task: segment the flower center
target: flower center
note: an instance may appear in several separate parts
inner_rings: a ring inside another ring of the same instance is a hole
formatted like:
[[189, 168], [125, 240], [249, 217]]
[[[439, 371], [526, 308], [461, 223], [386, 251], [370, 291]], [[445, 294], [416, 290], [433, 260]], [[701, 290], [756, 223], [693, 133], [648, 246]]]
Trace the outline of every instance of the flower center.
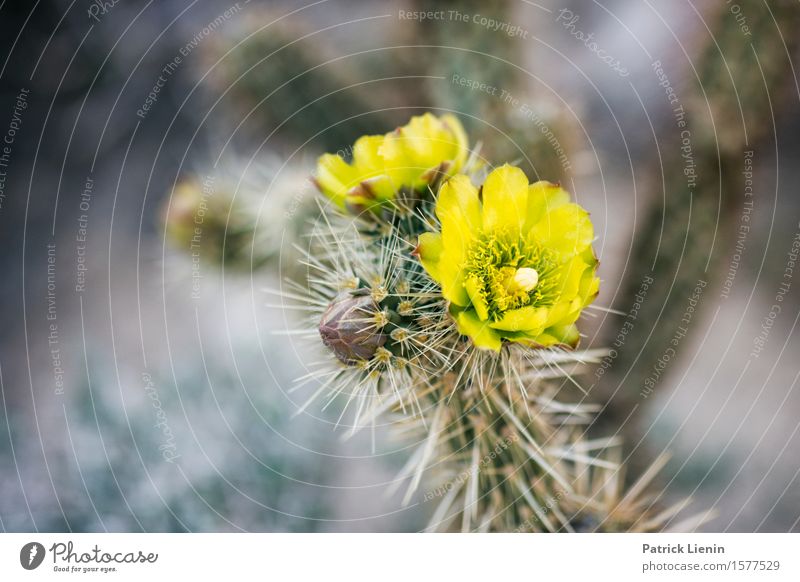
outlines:
[[495, 320], [501, 318], [504, 312], [533, 304], [547, 304], [552, 286], [552, 272], [555, 266], [549, 254], [536, 244], [517, 237], [508, 237], [494, 233], [481, 235], [468, 250], [466, 269], [466, 277], [475, 279], [478, 283], [478, 292], [487, 306], [489, 317]]
[[537, 285], [539, 280], [538, 273], [534, 268], [523, 267], [517, 269], [513, 276], [508, 280], [506, 282], [506, 290], [511, 293], [518, 291], [522, 291], [526, 293], [532, 292]]

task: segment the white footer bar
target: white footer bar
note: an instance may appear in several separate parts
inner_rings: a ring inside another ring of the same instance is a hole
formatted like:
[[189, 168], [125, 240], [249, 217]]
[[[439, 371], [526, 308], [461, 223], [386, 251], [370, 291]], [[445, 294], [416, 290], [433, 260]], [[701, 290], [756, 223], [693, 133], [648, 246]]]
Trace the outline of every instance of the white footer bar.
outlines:
[[707, 580], [800, 581], [800, 534], [353, 534], [1, 534], [0, 539], [0, 580], [101, 579], [108, 581], [186, 579], [186, 575], [201, 576], [203, 580], [277, 580], [401, 582], [496, 580], [565, 581], [586, 580]]

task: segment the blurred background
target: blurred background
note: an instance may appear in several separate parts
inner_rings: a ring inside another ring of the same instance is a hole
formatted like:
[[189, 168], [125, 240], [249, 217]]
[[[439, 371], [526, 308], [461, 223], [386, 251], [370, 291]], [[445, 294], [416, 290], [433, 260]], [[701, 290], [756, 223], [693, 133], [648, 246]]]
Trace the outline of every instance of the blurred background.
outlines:
[[625, 436], [632, 476], [664, 449], [673, 453], [660, 481], [664, 502], [692, 494], [697, 510], [715, 509], [709, 531], [800, 531], [799, 271], [800, 91], [797, 75], [800, 5], [796, 0], [639, 2], [558, 0], [357, 2], [42, 0], [0, 3], [0, 265], [0, 529], [10, 531], [416, 531], [433, 509], [419, 498], [406, 507], [386, 490], [413, 446], [383, 428], [347, 439], [335, 405], [298, 410], [307, 394], [291, 390], [310, 362], [323, 357], [297, 344], [289, 332], [299, 318], [269, 292], [304, 276], [296, 249], [317, 209], [309, 177], [319, 153], [342, 151], [363, 133], [384, 133], [425, 111], [457, 113], [486, 160], [517, 162], [533, 178], [560, 181], [593, 214], [603, 283], [596, 310], [582, 321], [583, 347], [613, 347], [613, 352], [582, 381], [591, 399], [604, 405], [595, 429]]

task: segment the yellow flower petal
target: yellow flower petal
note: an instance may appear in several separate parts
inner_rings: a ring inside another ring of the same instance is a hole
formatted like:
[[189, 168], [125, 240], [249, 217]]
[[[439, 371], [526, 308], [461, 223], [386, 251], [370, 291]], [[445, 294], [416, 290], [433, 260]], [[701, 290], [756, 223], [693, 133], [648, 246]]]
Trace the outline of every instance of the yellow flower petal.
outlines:
[[597, 295], [599, 293], [600, 279], [594, 276], [586, 277], [585, 287], [582, 280], [580, 294], [584, 299], [584, 306], [589, 304]]
[[490, 174], [484, 184], [482, 200], [467, 176], [458, 175], [444, 182], [437, 198], [436, 214], [441, 224], [441, 235], [427, 234], [420, 237], [419, 253], [423, 266], [441, 284], [442, 294], [450, 303], [450, 311], [460, 332], [471, 337], [477, 347], [498, 351], [504, 341], [539, 347], [578, 345], [579, 336], [575, 323], [582, 311], [596, 296], [599, 284], [595, 271], [598, 262], [591, 247], [593, 228], [586, 211], [576, 204], [569, 203], [569, 195], [558, 186], [543, 181], [529, 186], [523, 171], [504, 165]]
[[506, 165], [496, 169], [489, 174], [483, 186], [482, 194], [483, 202], [483, 228], [488, 231], [508, 231], [514, 234], [520, 233], [526, 220], [528, 203], [528, 179], [520, 168]]
[[556, 326], [549, 328], [542, 334], [538, 337], [542, 340], [542, 345], [559, 345], [575, 348], [579, 345], [580, 336], [578, 328], [573, 324], [562, 326]]
[[584, 305], [581, 299], [577, 297], [571, 300], [563, 302], [551, 308], [546, 327], [569, 325], [574, 323], [580, 315]]
[[470, 305], [470, 300], [467, 292], [465, 288], [464, 275], [460, 264], [452, 260], [448, 254], [448, 249], [445, 248], [439, 264], [440, 283], [443, 297], [452, 303], [464, 307]]
[[384, 159], [379, 153], [385, 138], [380, 135], [374, 135], [372, 136], [362, 136], [356, 141], [353, 147], [353, 166], [361, 181], [379, 174], [384, 170]]
[[322, 192], [338, 205], [355, 213], [362, 212], [365, 208], [363, 201], [370, 198], [362, 191], [355, 191], [351, 201], [345, 200], [346, 194], [362, 183], [367, 184], [375, 202], [370, 205], [373, 210], [387, 202], [391, 202], [399, 191], [406, 189], [420, 190], [427, 187], [442, 176], [450, 176], [460, 171], [469, 154], [467, 136], [457, 118], [451, 115], [446, 115], [439, 118], [429, 113], [411, 119], [408, 124], [385, 135], [370, 135], [359, 138], [353, 146], [352, 164], [348, 164], [341, 156], [326, 154], [319, 159], [314, 181]]
[[455, 149], [455, 155], [452, 159], [456, 166], [455, 170], [458, 171], [467, 160], [469, 154], [468, 137], [461, 123], [458, 118], [451, 114], [446, 114], [441, 117], [442, 122], [452, 135], [454, 141], [453, 146]]
[[432, 154], [432, 150], [435, 144], [433, 140], [439, 129], [438, 124], [438, 120], [430, 113], [426, 113], [420, 116], [416, 116], [412, 117], [409, 123], [390, 134], [390, 138], [398, 140], [402, 146], [408, 150], [407, 154], [410, 158], [417, 159], [429, 159]]
[[[405, 176], [414, 176], [413, 180], [417, 182], [420, 176], [445, 161], [449, 161], [457, 157], [459, 144], [458, 140], [445, 123], [430, 113], [419, 116], [413, 117], [408, 124], [386, 135], [381, 151], [389, 166], [401, 170]], [[415, 186], [421, 185], [416, 182]]]
[[585, 306], [592, 302], [599, 292], [600, 279], [594, 275], [599, 262], [592, 247], [588, 247], [581, 255], [584, 261], [590, 267], [584, 272], [580, 287], [579, 294], [583, 301], [583, 305]]
[[569, 193], [558, 185], [547, 181], [537, 181], [529, 186], [528, 190], [527, 227], [530, 228], [536, 224], [549, 212], [561, 206], [570, 202], [570, 197]]
[[438, 280], [441, 278], [439, 272], [439, 263], [443, 250], [443, 244], [441, 234], [437, 233], [424, 233], [419, 236], [416, 252], [424, 268], [433, 279]]
[[589, 266], [578, 256], [571, 259], [558, 268], [558, 276], [560, 280], [554, 291], [559, 295], [556, 301], [560, 301], [564, 298], [571, 299], [578, 296], [581, 283], [584, 274]]
[[483, 297], [480, 281], [475, 277], [469, 277], [465, 283], [465, 288], [478, 317], [482, 321], [486, 321], [488, 318], [488, 305]]
[[439, 254], [438, 266], [428, 271], [441, 284], [443, 296], [452, 303], [462, 306], [468, 306], [471, 302], [465, 286], [463, 267], [468, 247], [480, 229], [480, 205], [476, 189], [466, 176], [458, 175], [446, 182], [440, 190], [436, 211], [442, 226], [441, 237], [442, 250]]
[[576, 204], [571, 203], [560, 206], [546, 213], [542, 219], [530, 229], [529, 233], [537, 243], [564, 256], [568, 256], [582, 253], [591, 243], [594, 237], [593, 228], [588, 212]]
[[378, 203], [389, 200], [392, 200], [397, 189], [394, 182], [389, 175], [383, 174], [361, 181], [361, 184], [370, 191], [372, 199]]
[[346, 162], [340, 156], [332, 154], [325, 154], [318, 159], [317, 168], [315, 179], [317, 185], [324, 194], [340, 207], [344, 206], [345, 198], [347, 191], [358, 181], [355, 170]]
[[416, 252], [423, 266], [430, 276], [440, 284], [443, 297], [452, 303], [463, 307], [470, 305], [470, 299], [466, 290], [460, 264], [452, 260], [445, 249], [442, 235], [438, 233], [424, 233], [419, 236]]
[[466, 175], [457, 175], [445, 182], [440, 190], [436, 208], [436, 213], [442, 225], [443, 242], [450, 258], [461, 265], [466, 257], [466, 252], [468, 247], [479, 233], [481, 229], [480, 203], [477, 190]]
[[479, 319], [475, 312], [471, 310], [460, 310], [452, 313], [459, 331], [463, 335], [469, 336], [477, 347], [483, 349], [488, 349], [499, 352], [502, 344], [500, 335]]
[[506, 311], [499, 320], [490, 324], [493, 329], [505, 331], [523, 331], [536, 330], [541, 331], [546, 323], [548, 315], [548, 307], [542, 307], [526, 306], [517, 309]]

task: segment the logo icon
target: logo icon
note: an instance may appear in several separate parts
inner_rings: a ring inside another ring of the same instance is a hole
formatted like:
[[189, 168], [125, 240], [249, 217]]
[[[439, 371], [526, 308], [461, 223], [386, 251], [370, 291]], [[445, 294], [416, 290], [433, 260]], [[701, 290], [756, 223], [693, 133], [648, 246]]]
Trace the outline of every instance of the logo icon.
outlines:
[[20, 552], [20, 562], [23, 568], [27, 570], [33, 570], [40, 566], [45, 557], [45, 549], [43, 545], [37, 542], [29, 542], [23, 546]]

